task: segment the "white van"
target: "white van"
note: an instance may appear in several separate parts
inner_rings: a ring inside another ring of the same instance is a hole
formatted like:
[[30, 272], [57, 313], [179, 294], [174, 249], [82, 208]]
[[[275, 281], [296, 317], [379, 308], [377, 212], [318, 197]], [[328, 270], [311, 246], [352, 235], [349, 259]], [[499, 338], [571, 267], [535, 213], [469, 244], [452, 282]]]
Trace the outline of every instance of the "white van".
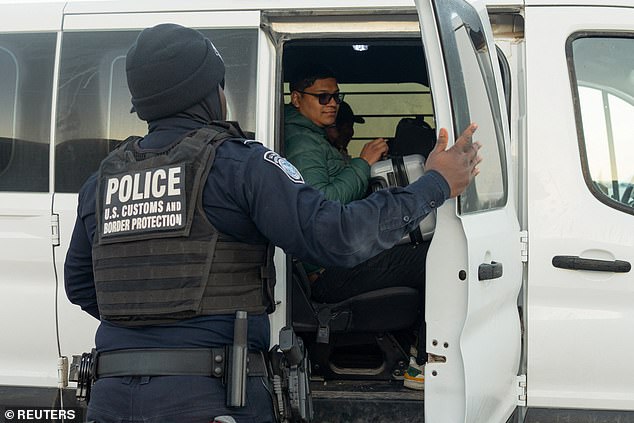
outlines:
[[141, 29], [163, 22], [173, 22], [200, 29], [212, 39], [227, 63], [226, 88], [230, 117], [267, 146], [283, 153], [283, 106], [288, 70], [305, 59], [322, 61], [335, 71], [347, 101], [367, 122], [357, 126], [351, 152], [371, 138], [392, 136], [401, 118], [419, 119], [434, 129], [447, 127], [451, 139], [472, 121], [479, 123], [477, 137], [483, 144], [481, 173], [465, 194], [440, 206], [427, 263], [426, 311], [428, 364], [424, 394], [402, 388], [405, 342], [401, 327], [382, 327], [381, 316], [394, 308], [375, 307], [376, 330], [355, 331], [354, 311], [343, 312], [346, 321], [333, 326], [328, 343], [315, 342], [314, 307], [295, 272], [292, 258], [276, 252], [278, 309], [271, 317], [273, 335], [288, 322], [305, 338], [313, 364], [312, 388], [316, 421], [532, 422], [634, 422], [634, 279], [630, 264], [634, 259], [634, 8], [633, 0], [492, 0], [487, 2], [455, 0], [305, 0], [236, 0], [229, 2], [196, 0], [70, 1], [0, 3], [0, 407], [71, 405], [75, 386], [66, 387], [64, 358], [91, 350], [97, 321], [67, 301], [63, 285], [63, 263], [74, 223], [79, 188], [109, 151], [130, 134], [144, 135], [146, 127], [131, 111], [124, 70], [125, 53]]

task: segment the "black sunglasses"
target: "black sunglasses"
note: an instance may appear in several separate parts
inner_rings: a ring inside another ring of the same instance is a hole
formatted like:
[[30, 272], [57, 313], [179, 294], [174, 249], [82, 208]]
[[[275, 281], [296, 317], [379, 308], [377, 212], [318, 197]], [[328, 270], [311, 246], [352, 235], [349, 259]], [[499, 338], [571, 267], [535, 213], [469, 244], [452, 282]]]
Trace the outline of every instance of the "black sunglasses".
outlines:
[[336, 104], [340, 104], [343, 101], [345, 94], [338, 92], [332, 94], [330, 93], [321, 93], [317, 94], [303, 91], [297, 91], [303, 94], [307, 94], [318, 98], [319, 103], [322, 105], [327, 105], [333, 98]]

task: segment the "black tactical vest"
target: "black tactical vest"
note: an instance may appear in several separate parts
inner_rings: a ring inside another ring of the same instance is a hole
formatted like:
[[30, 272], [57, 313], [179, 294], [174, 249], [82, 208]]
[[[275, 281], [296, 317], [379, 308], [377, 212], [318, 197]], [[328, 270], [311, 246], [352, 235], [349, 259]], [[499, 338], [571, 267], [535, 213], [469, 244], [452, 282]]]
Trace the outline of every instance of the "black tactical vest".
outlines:
[[202, 205], [203, 189], [214, 160], [216, 148], [228, 138], [244, 138], [240, 130], [227, 123], [217, 123], [212, 127], [203, 128], [174, 143], [163, 151], [141, 152], [138, 147], [138, 138], [130, 138], [104, 159], [99, 168], [96, 211], [97, 228], [93, 245], [93, 267], [97, 299], [101, 318], [121, 325], [136, 326], [171, 322], [202, 315], [227, 314], [242, 310], [253, 313], [272, 312], [274, 308], [273, 291], [275, 280], [272, 246], [240, 243], [220, 234], [208, 220]]

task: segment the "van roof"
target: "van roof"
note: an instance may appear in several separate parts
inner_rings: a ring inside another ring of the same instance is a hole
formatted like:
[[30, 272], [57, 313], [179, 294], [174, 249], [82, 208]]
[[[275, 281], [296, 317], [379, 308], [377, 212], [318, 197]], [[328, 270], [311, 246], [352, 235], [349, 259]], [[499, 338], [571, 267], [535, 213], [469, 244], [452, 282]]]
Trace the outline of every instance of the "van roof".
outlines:
[[[26, 4], [31, 3], [66, 4], [65, 13], [100, 13], [154, 11], [190, 10], [194, 11], [207, 10], [310, 10], [356, 9], [385, 10], [414, 9], [414, 0], [304, 0], [299, 3], [295, 0], [234, 0], [230, 2], [210, 2], [206, 0], [181, 0], [175, 8], [173, 0], [136, 0], [132, 2], [125, 0], [0, 0], [0, 4]], [[487, 6], [492, 9], [497, 9], [546, 6], [609, 6], [634, 7], [632, 0], [486, 0]]]
[[320, 10], [350, 8], [354, 9], [358, 8], [386, 10], [401, 9], [413, 9], [415, 0], [305, 0], [299, 3], [295, 0], [275, 0], [271, 1], [261, 0], [234, 0], [230, 2], [210, 2], [206, 0], [181, 0], [176, 7], [173, 0], [135, 0], [134, 2], [118, 0], [72, 0], [67, 2], [66, 13], [91, 13], [158, 11], [168, 11], [176, 9], [180, 11], [227, 10], [259, 10], [263, 9], [272, 10], [286, 9], [291, 10], [308, 10], [316, 9]]

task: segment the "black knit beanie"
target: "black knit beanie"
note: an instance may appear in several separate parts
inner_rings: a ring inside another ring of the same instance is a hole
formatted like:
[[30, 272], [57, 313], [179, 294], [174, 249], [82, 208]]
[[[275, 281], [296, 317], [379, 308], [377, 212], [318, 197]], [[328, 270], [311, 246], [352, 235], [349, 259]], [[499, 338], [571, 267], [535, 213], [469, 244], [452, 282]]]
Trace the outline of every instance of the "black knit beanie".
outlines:
[[198, 31], [175, 24], [161, 24], [154, 27], [143, 30], [129, 50], [126, 59], [126, 69], [128, 86], [132, 96], [132, 104], [139, 117], [144, 120], [150, 121], [175, 114], [201, 101], [224, 80], [225, 68], [223, 60], [209, 39]]

